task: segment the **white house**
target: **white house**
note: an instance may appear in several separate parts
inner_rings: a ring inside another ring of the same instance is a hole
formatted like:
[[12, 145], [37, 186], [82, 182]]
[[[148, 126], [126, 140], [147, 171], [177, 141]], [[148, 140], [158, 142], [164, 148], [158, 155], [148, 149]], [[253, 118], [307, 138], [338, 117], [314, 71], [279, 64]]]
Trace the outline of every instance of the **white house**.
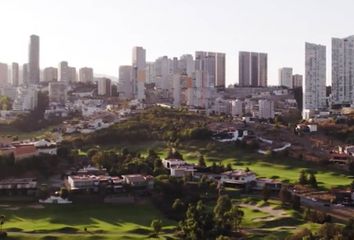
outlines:
[[184, 161], [179, 159], [166, 159], [162, 160], [162, 163], [165, 168], [169, 169], [183, 166], [187, 165], [188, 164]]
[[256, 174], [250, 171], [238, 170], [232, 170], [234, 171], [230, 171], [222, 173], [221, 176], [220, 182], [222, 183], [239, 184], [246, 184], [256, 180]]

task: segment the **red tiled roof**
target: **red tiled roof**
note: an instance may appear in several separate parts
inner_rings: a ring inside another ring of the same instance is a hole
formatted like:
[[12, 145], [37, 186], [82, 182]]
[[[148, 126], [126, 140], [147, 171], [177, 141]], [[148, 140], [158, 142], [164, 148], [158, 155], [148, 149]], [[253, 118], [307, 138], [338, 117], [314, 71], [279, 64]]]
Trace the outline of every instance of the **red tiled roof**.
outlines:
[[15, 155], [18, 156], [22, 155], [35, 154], [37, 151], [36, 147], [33, 145], [17, 145], [15, 151]]

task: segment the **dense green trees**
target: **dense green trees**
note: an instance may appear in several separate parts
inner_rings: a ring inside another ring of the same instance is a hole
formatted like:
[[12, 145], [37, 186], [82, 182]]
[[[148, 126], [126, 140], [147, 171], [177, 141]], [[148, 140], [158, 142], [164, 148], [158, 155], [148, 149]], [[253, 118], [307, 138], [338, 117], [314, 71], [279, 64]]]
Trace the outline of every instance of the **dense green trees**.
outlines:
[[236, 205], [232, 204], [230, 198], [226, 195], [224, 195], [219, 197], [213, 211], [208, 210], [201, 200], [196, 204], [190, 204], [186, 213], [185, 219], [181, 221], [179, 225], [181, 238], [194, 240], [201, 239], [224, 239], [230, 236], [234, 236], [240, 229], [240, 225], [242, 221], [244, 214], [242, 210]]
[[161, 159], [158, 156], [154, 151], [150, 150], [147, 157], [141, 157], [139, 153], [131, 152], [127, 149], [125, 149], [120, 153], [113, 151], [107, 151], [95, 149], [90, 149], [88, 156], [91, 156], [90, 160], [91, 164], [99, 168], [105, 168], [109, 173], [113, 175], [132, 174], [138, 173], [148, 175], [153, 175], [155, 176], [163, 174], [168, 174], [168, 171], [163, 167]]
[[11, 99], [9, 97], [5, 96], [0, 96], [0, 110], [10, 110], [11, 108]]
[[318, 186], [316, 177], [314, 172], [312, 171], [307, 172], [304, 170], [303, 169], [300, 173], [298, 183], [301, 185], [307, 185], [307, 184], [314, 188], [317, 188]]
[[98, 144], [127, 142], [136, 142], [152, 140], [162, 140], [170, 142], [178, 142], [182, 140], [188, 140], [192, 139], [205, 140], [210, 139], [212, 133], [208, 129], [206, 126], [210, 118], [197, 114], [183, 111], [179, 111], [172, 109], [168, 109], [157, 107], [153, 107], [143, 112], [131, 117], [127, 120], [115, 125], [108, 129], [104, 129], [84, 137], [83, 140], [87, 143]]

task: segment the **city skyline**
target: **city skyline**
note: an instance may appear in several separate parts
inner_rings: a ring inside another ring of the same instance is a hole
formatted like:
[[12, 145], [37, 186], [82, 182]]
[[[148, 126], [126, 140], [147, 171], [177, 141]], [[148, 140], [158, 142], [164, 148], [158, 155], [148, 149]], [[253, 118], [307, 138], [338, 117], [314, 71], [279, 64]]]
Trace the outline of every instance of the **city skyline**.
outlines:
[[[60, 61], [67, 61], [77, 68], [86, 66], [93, 67], [97, 73], [118, 76], [118, 66], [130, 64], [132, 47], [141, 46], [146, 49], [147, 61], [153, 61], [160, 56], [179, 57], [184, 54], [193, 54], [197, 51], [209, 51], [226, 53], [226, 84], [232, 84], [238, 82], [238, 51], [252, 51], [268, 53], [269, 68], [268, 83], [275, 86], [278, 82], [278, 69], [285, 66], [293, 67], [295, 73], [304, 74], [304, 61], [305, 41], [312, 42], [327, 46], [327, 85], [331, 83], [330, 64], [331, 37], [343, 38], [352, 35], [350, 24], [354, 18], [349, 14], [354, 4], [349, 1], [296, 1], [284, 3], [276, 0], [271, 4], [260, 1], [208, 1], [182, 1], [174, 2], [157, 0], [149, 1], [106, 1], [104, 5], [97, 1], [63, 1], [55, 4], [57, 11], [51, 11], [53, 5], [47, 1], [36, 0], [28, 1], [11, 1], [5, 0], [0, 3], [4, 13], [0, 17], [1, 22], [11, 22], [4, 25], [3, 31], [4, 35], [0, 45], [0, 62], [17, 62], [21, 64], [27, 62], [28, 35], [35, 34], [41, 37], [41, 69], [51, 66], [56, 67]], [[340, 14], [331, 12], [343, 5], [348, 6], [341, 9]], [[336, 14], [336, 18], [324, 18], [329, 14]], [[60, 14], [65, 10], [65, 18]], [[133, 11], [137, 17], [131, 18]], [[69, 2], [71, 7], [67, 8]]]

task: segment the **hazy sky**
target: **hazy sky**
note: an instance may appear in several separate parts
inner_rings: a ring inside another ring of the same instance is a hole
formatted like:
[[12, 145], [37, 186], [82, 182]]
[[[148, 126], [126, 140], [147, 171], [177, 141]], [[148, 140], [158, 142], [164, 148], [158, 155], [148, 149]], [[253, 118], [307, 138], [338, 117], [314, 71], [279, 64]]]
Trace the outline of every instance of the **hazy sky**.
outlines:
[[[103, 73], [118, 76], [118, 65], [131, 64], [131, 50], [133, 46], [142, 46], [147, 49], [147, 60], [151, 61], [160, 56], [167, 55], [171, 57], [194, 52], [198, 50], [226, 52], [227, 84], [238, 82], [238, 50], [268, 52], [269, 84], [278, 84], [278, 68], [285, 66], [293, 67], [295, 73], [304, 74], [304, 45], [305, 41], [327, 45], [327, 68], [330, 73], [330, 48], [331, 37], [344, 37], [354, 34], [354, 0], [348, 0], [56, 0], [0, 0], [0, 21], [1, 25], [0, 52], [0, 62], [18, 62], [22, 64], [27, 61], [29, 34], [36, 34], [40, 36], [41, 44], [41, 67], [56, 66], [61, 60], [66, 60], [74, 67], [92, 66], [96, 73]], [[331, 82], [329, 74], [326, 82]]]

